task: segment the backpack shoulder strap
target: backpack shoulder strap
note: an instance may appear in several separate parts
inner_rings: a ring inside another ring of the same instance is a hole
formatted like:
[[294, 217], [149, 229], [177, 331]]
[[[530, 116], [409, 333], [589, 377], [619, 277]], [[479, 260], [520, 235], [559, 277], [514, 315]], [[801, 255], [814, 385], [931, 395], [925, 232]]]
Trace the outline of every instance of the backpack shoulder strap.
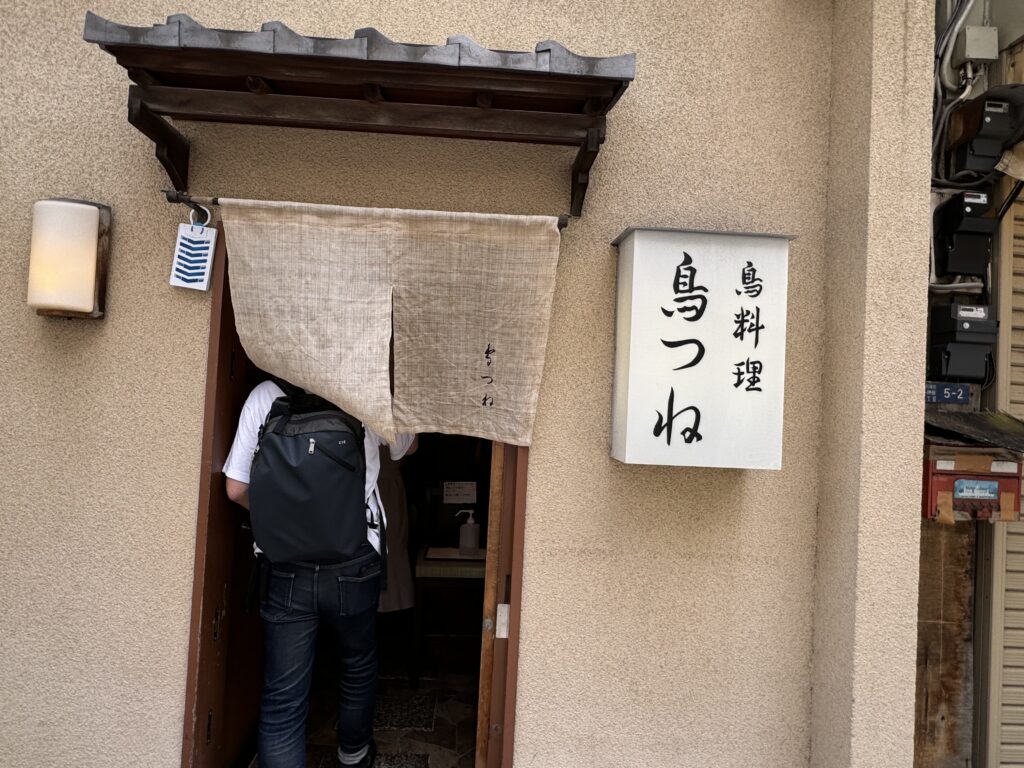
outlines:
[[301, 388], [278, 376], [270, 375], [269, 378], [275, 384], [284, 392], [284, 396], [289, 397], [294, 397], [302, 394], [306, 391]]
[[279, 432], [288, 421], [288, 419], [294, 412], [292, 405], [291, 398], [286, 395], [274, 400], [261, 428], [261, 436], [269, 430]]

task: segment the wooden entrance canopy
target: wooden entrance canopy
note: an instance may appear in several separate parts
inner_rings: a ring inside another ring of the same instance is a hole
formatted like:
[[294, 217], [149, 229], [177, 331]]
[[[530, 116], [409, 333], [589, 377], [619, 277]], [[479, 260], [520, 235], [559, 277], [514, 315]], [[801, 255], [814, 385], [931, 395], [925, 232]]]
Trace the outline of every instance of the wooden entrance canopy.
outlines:
[[591, 169], [606, 135], [606, 115], [635, 77], [635, 55], [600, 58], [581, 57], [554, 41], [539, 42], [533, 53], [488, 50], [464, 36], [451, 36], [443, 46], [394, 43], [373, 28], [359, 29], [350, 40], [302, 36], [279, 22], [266, 22], [258, 33], [208, 29], [182, 13], [168, 17], [167, 22], [149, 27], [131, 27], [113, 23], [89, 12], [83, 37], [113, 55], [135, 84], [129, 87], [128, 121], [156, 143], [156, 155], [179, 193], [188, 190], [189, 142], [164, 118], [546, 144], [578, 147], [571, 178], [571, 214], [580, 216]]

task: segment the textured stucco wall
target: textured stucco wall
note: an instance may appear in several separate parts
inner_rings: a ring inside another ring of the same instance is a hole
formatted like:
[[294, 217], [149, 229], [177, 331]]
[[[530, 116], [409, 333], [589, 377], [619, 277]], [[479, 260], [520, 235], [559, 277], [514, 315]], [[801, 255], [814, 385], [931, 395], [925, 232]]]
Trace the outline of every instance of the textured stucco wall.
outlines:
[[[147, 25], [180, 10], [211, 26], [253, 30], [264, 20], [281, 19], [303, 33], [338, 37], [372, 24], [396, 40], [430, 42], [463, 32], [492, 47], [526, 50], [551, 37], [586, 55], [638, 52], [638, 78], [610, 118], [609, 138], [594, 170], [584, 216], [565, 232], [529, 479], [525, 588], [515, 763], [518, 768], [594, 766], [807, 766], [812, 744], [811, 669], [823, 365], [863, 355], [863, 304], [884, 280], [881, 238], [904, 226], [863, 203], [848, 224], [859, 239], [826, 248], [827, 192], [841, 188], [829, 159], [833, 8], [820, 0], [593, 2], [360, 3], [340, 2], [29, 2], [14, 0], [0, 17], [4, 81], [0, 93], [0, 381], [13, 414], [0, 438], [0, 611], [0, 765], [173, 766], [179, 761], [209, 300], [166, 287], [170, 250], [181, 213], [161, 202], [158, 190], [168, 184], [148, 142], [125, 119], [127, 78], [110, 57], [79, 41], [86, 7], [121, 22]], [[784, 466], [778, 473], [626, 467], [608, 458], [613, 350], [615, 254], [608, 242], [629, 224], [781, 232], [798, 236], [792, 246]], [[533, 213], [565, 211], [571, 152], [551, 148], [205, 125], [191, 127], [193, 192], [349, 204]], [[39, 319], [23, 305], [31, 202], [57, 194], [112, 203], [115, 226], [108, 317], [99, 324]], [[876, 660], [848, 609], [823, 640], [841, 650], [847, 668]], [[864, 419], [877, 435], [885, 420], [833, 406], [824, 438], [856, 444]], [[827, 574], [851, 580], [881, 535], [856, 540], [844, 529], [837, 540], [842, 556]], [[840, 451], [822, 465], [874, 513], [878, 478], [842, 475]], [[846, 285], [849, 268], [863, 289], [848, 288], [849, 309], [831, 309], [831, 325], [860, 320], [835, 343], [826, 333], [826, 292]], [[915, 345], [924, 310], [911, 304], [887, 325], [901, 349]], [[877, 144], [852, 141], [843, 152], [863, 194], [871, 194], [864, 165]], [[916, 539], [896, 538], [905, 556], [884, 563], [916, 588]], [[914, 630], [913, 589], [905, 615], [887, 597], [872, 617]], [[836, 743], [866, 732], [863, 711], [828, 703], [829, 711], [857, 721]], [[882, 684], [912, 711], [914, 663], [911, 643], [905, 690]], [[897, 402], [902, 437], [909, 437], [916, 391]], [[855, 88], [859, 106], [840, 113], [866, 130], [869, 101]], [[880, 566], [846, 598], [872, 600]], [[898, 290], [918, 291], [916, 269], [898, 266]], [[907, 440], [887, 445], [881, 459], [904, 461]], [[862, 706], [894, 706], [865, 686]], [[897, 94], [910, 87], [896, 74], [882, 85]], [[865, 269], [839, 258], [877, 256]], [[840, 382], [861, 401], [858, 378]], [[873, 376], [888, 356], [869, 359]], [[928, 139], [913, 133], [910, 154]]]
[[827, 339], [824, 372], [813, 692], [813, 767], [912, 765], [918, 563], [920, 484], [928, 243], [929, 100], [933, 7], [922, 0], [838, 0], [835, 4], [827, 253], [832, 270], [826, 293]]
[[[0, 442], [0, 765], [172, 765], [180, 749], [183, 690], [191, 585], [208, 312], [208, 298], [168, 290], [168, 257], [176, 213], [157, 203], [158, 178], [143, 142], [125, 129], [126, 92], [111, 66], [80, 42], [85, 7], [77, 3], [5, 2], [0, 19], [0, 232], [0, 393], [10, 417]], [[97, 200], [112, 204], [114, 230], [108, 317], [100, 323], [42, 319], [24, 305], [32, 202], [52, 195]]]

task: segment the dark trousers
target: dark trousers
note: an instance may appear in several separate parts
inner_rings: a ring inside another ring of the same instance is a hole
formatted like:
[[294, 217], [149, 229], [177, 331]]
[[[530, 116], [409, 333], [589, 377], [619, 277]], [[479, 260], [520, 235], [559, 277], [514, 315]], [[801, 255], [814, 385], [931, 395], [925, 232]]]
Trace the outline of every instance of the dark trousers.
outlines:
[[380, 558], [367, 543], [365, 552], [343, 563], [262, 563], [264, 586], [259, 606], [265, 634], [264, 682], [261, 700], [258, 745], [261, 768], [305, 768], [305, 729], [317, 635], [321, 628], [330, 633], [330, 647], [336, 655], [338, 666], [338, 744], [345, 753], [356, 753], [371, 742], [375, 702], [377, 671], [376, 618], [380, 589]]

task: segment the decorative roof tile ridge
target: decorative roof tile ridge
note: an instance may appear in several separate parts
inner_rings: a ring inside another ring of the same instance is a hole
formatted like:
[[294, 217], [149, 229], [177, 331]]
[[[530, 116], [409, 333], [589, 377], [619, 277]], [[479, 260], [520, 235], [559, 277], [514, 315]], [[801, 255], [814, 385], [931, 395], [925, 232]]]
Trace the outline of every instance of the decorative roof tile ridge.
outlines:
[[547, 62], [542, 62], [535, 52], [520, 52], [489, 49], [477, 43], [466, 35], [454, 35], [447, 38], [448, 45], [457, 45], [459, 49], [459, 66], [493, 69], [511, 69], [533, 71], [548, 71]]
[[584, 75], [632, 80], [635, 75], [635, 54], [626, 54], [610, 57], [586, 57], [573, 52], [557, 41], [548, 40], [537, 43], [535, 51], [539, 54], [546, 53], [550, 57], [548, 67], [550, 71], [565, 74]]
[[365, 60], [367, 56], [367, 42], [365, 38], [336, 39], [301, 35], [280, 21], [271, 21], [263, 24], [261, 30], [273, 32], [274, 38], [274, 53], [298, 55], [312, 55]]
[[540, 72], [630, 80], [635, 77], [635, 54], [607, 57], [587, 57], [576, 54], [558, 42], [549, 40], [538, 43], [534, 52], [505, 51], [486, 48], [465, 35], [451, 35], [443, 45], [397, 43], [372, 27], [358, 29], [352, 38], [326, 38], [301, 35], [279, 21], [265, 22], [259, 31], [249, 32], [207, 28], [186, 14], [172, 14], [165, 23], [144, 27], [135, 27], [112, 22], [90, 11], [86, 15], [84, 40], [103, 46], [108, 45], [229, 50], [274, 54], [309, 55], [375, 61], [417, 63], [457, 67]]
[[373, 27], [367, 27], [356, 30], [355, 38], [365, 38], [367, 42], [367, 60], [380, 61], [418, 63], [459, 66], [459, 47], [455, 45], [437, 45], [396, 43]]
[[179, 29], [181, 25], [177, 22], [154, 25], [150, 27], [137, 27], [119, 24], [108, 20], [87, 10], [83, 37], [85, 41], [100, 44], [125, 44], [164, 47], [179, 47]]

